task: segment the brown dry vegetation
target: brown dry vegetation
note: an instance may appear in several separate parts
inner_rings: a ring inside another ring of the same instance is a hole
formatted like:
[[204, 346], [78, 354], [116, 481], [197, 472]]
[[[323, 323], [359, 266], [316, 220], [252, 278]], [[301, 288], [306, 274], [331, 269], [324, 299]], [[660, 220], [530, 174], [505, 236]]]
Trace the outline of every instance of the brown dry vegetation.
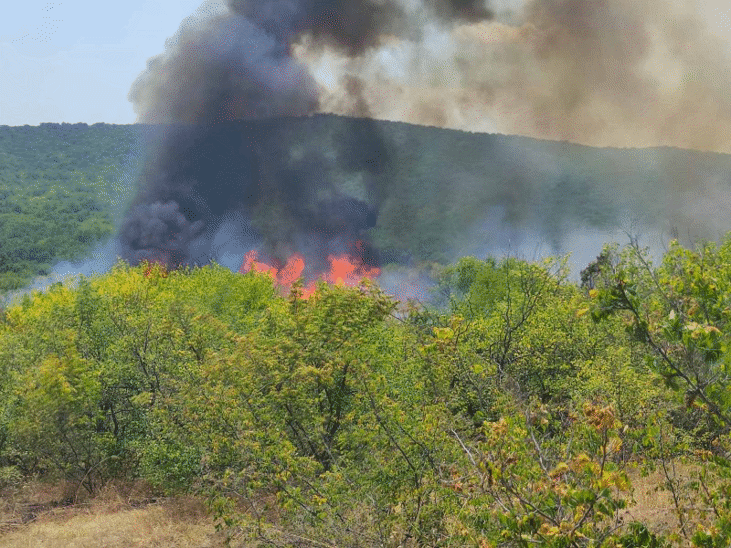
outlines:
[[[227, 545], [223, 533], [217, 533], [202, 501], [192, 497], [156, 498], [151, 490], [142, 483], [109, 485], [92, 499], [85, 498], [83, 491], [77, 492], [73, 485], [64, 483], [30, 483], [13, 490], [6, 490], [0, 499], [0, 548], [36, 547], [41, 548], [84, 548], [149, 547], [212, 548]], [[672, 493], [665, 487], [667, 479], [659, 466], [649, 473], [643, 473], [639, 468], [628, 471], [632, 481], [632, 502], [620, 514], [620, 522], [641, 522], [654, 532], [670, 536], [680, 530]], [[693, 466], [677, 463], [671, 470], [680, 491], [694, 470]], [[76, 503], [62, 504], [78, 495]], [[680, 546], [691, 544], [676, 537]]]
[[[641, 466], [627, 471], [632, 484], [632, 497], [626, 508], [619, 512], [620, 523], [641, 522], [651, 531], [673, 539], [678, 546], [691, 546], [691, 541], [682, 534], [678, 507], [680, 510], [687, 534], [691, 535], [699, 524], [710, 528], [713, 523], [712, 509], [705, 507], [697, 490], [688, 487], [697, 477], [701, 463], [691, 463], [669, 460], [665, 462], [667, 474], [663, 471], [662, 462], [656, 461], [654, 471], [642, 470]], [[677, 506], [672, 492], [668, 487], [671, 480], [678, 500]], [[716, 487], [712, 482], [709, 487]]]
[[77, 500], [76, 504], [63, 505], [63, 501], [75, 494], [75, 490], [64, 484], [51, 485], [34, 483], [3, 494], [0, 504], [0, 548], [28, 547], [39, 548], [111, 548], [148, 547], [211, 548], [225, 545], [225, 539], [216, 531], [203, 503], [195, 498], [178, 497], [169, 499], [155, 499], [143, 485], [109, 486], [91, 500]]
[[624, 510], [620, 514], [624, 522], [642, 522], [653, 532], [665, 534], [670, 534], [678, 528], [678, 522], [671, 492], [662, 488], [665, 479], [661, 470], [657, 470], [644, 477], [638, 472], [630, 474], [633, 487], [633, 502]]

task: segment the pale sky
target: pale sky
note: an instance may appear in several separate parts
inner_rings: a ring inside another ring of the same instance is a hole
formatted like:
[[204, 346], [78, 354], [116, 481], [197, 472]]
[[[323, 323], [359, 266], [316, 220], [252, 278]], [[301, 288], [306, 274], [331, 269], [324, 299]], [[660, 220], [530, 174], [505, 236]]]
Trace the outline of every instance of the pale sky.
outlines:
[[[132, 83], [145, 67], [147, 59], [164, 51], [165, 40], [175, 33], [183, 19], [195, 12], [202, 0], [127, 0], [123, 2], [108, 2], [97, 0], [64, 0], [60, 2], [41, 0], [25, 0], [18, 2], [8, 2], [0, 19], [0, 125], [37, 125], [42, 122], [94, 123], [99, 122], [126, 124], [135, 123], [135, 115], [127, 96]], [[687, 0], [689, 6], [696, 6], [712, 31], [731, 45], [731, 8], [725, 0]]]
[[0, 23], [0, 125], [37, 125], [42, 122], [94, 123], [101, 122], [120, 124], [134, 123], [135, 115], [127, 96], [132, 82], [145, 68], [147, 59], [163, 51], [166, 38], [174, 34], [183, 19], [194, 12], [201, 0], [126, 0], [122, 2], [110, 2], [95, 0], [65, 0], [59, 1], [24, 0], [6, 3]]

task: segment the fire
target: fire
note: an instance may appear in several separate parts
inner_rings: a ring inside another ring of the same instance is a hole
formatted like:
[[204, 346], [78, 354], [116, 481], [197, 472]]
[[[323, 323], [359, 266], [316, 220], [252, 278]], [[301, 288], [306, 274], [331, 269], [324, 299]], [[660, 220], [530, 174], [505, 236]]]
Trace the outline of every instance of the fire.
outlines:
[[251, 250], [245, 254], [243, 263], [239, 271], [243, 273], [253, 270], [254, 271], [268, 274], [279, 283], [278, 275], [280, 271], [275, 267], [262, 262], [257, 261], [258, 255], [258, 251], [254, 250]]
[[[300, 253], [295, 253], [288, 258], [286, 264], [280, 268], [266, 262], [259, 261], [258, 251], [252, 250], [245, 254], [243, 263], [238, 272], [245, 273], [251, 271], [266, 273], [285, 291], [289, 290], [294, 282], [301, 277], [305, 267], [304, 257]], [[380, 269], [376, 267], [371, 267], [347, 254], [337, 255], [328, 255], [328, 261], [330, 265], [329, 271], [321, 274], [320, 278], [328, 283], [338, 285], [357, 286], [365, 278], [372, 279], [380, 276]], [[309, 297], [316, 290], [316, 280], [311, 280], [303, 289], [303, 298]], [[357, 242], [356, 249], [360, 250], [361, 246]]]
[[354, 264], [347, 255], [335, 256], [329, 255], [328, 259], [330, 263], [330, 271], [323, 276], [326, 282], [338, 285], [356, 286], [365, 278], [372, 279], [380, 275], [380, 269], [362, 264]]
[[164, 278], [168, 277], [168, 269], [164, 263], [160, 261], [147, 261], [143, 263], [145, 267], [144, 276], [147, 278], [159, 277]]

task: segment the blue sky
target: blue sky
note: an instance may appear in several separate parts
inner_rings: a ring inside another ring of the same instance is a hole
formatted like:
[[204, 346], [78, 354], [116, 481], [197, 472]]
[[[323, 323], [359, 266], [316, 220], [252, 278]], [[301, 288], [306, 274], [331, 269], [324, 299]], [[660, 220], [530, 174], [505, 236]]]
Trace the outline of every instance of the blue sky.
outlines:
[[66, 0], [60, 1], [22, 0], [7, 3], [0, 19], [0, 125], [37, 125], [42, 122], [133, 123], [135, 118], [132, 106], [127, 97], [132, 81], [145, 69], [147, 59], [163, 51], [166, 38], [173, 35], [184, 18], [193, 13], [200, 4], [200, 0], [127, 0], [123, 2], [108, 2], [96, 0]]

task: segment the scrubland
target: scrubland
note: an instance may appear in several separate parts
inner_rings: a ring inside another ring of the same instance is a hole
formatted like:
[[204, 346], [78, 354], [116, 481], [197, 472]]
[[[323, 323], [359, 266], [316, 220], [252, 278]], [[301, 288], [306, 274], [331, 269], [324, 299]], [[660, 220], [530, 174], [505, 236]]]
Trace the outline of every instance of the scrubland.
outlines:
[[731, 335], [731, 238], [690, 251], [674, 243], [658, 265], [634, 242], [622, 249], [609, 245], [581, 274], [579, 283], [570, 280], [563, 260], [463, 259], [450, 266], [427, 265], [434, 284], [430, 303], [398, 302], [367, 280], [355, 287], [322, 284], [306, 299], [299, 281], [283, 292], [266, 273], [237, 274], [217, 265], [170, 271], [158, 264], [117, 265], [109, 273], [33, 294], [3, 311], [0, 323], [0, 487], [2, 491], [2, 545], [13, 546], [252, 546], [508, 546], [601, 547], [727, 546], [731, 538], [731, 378], [727, 373]]

